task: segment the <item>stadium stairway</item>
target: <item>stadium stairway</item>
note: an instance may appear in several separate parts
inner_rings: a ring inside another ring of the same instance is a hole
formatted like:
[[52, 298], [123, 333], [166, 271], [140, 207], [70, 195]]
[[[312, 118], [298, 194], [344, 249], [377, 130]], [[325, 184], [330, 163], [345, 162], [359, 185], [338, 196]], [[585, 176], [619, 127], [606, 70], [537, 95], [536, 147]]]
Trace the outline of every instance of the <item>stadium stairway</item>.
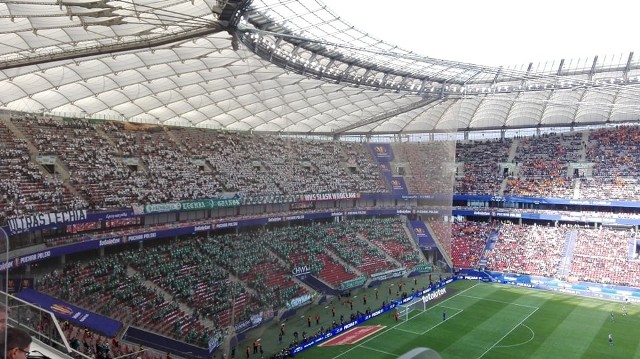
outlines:
[[340, 256], [336, 254], [332, 251], [327, 249], [325, 252], [328, 255], [335, 261], [337, 262], [345, 268], [349, 268], [350, 271], [358, 276], [361, 276], [366, 275], [357, 268], [349, 264], [343, 260]]
[[172, 133], [168, 127], [169, 126], [163, 126], [163, 129], [165, 133], [175, 144], [183, 153], [189, 153], [189, 151], [179, 139]]
[[123, 154], [119, 151], [119, 147], [114, 140], [103, 131], [103, 129], [98, 126], [95, 126], [95, 130], [98, 135], [106, 141], [108, 142], [111, 147], [112, 148], [118, 150], [118, 155], [120, 156]]
[[[412, 247], [415, 252], [419, 253], [419, 254], [423, 261], [427, 262], [428, 261], [423, 251], [421, 250], [420, 249], [417, 236], [406, 219], [406, 217], [403, 217], [403, 228], [408, 238], [411, 238], [410, 243]], [[423, 222], [426, 228], [426, 226], [427, 226], [425, 222]]]
[[629, 232], [629, 254], [628, 258], [629, 260], [633, 260], [635, 259], [636, 239], [632, 233], [633, 232]]
[[296, 279], [302, 282], [307, 286], [311, 288], [315, 291], [322, 294], [331, 295], [340, 295], [340, 290], [332, 288], [322, 281], [310, 274], [306, 274], [304, 275], [296, 276]]
[[520, 141], [517, 139], [513, 139], [512, 143], [509, 150], [508, 155], [507, 162], [508, 162], [512, 163], [517, 153], [517, 150], [520, 144]]
[[[391, 256], [383, 250], [382, 249], [382, 253], [385, 255], [385, 259], [390, 262], [394, 264], [396, 267], [400, 268], [404, 267], [402, 263], [401, 263], [396, 259]], [[366, 241], [370, 245], [373, 247], [377, 247], [376, 245], [372, 243], [360, 233], [357, 233], [356, 236], [360, 239]]]
[[[146, 287], [152, 288], [164, 298], [171, 298], [174, 296], [168, 292], [151, 281], [146, 279], [144, 279], [143, 282]], [[193, 315], [193, 309], [188, 306], [180, 301], [175, 301], [179, 308], [183, 312], [191, 316]], [[208, 328], [215, 328], [216, 326], [213, 321], [205, 317], [203, 317], [198, 320], [201, 324], [204, 324]], [[144, 278], [144, 276], [135, 269], [129, 265], [127, 265], [127, 276], [138, 276]]]
[[[292, 266], [291, 265], [281, 258], [275, 253], [270, 249], [266, 249], [268, 252], [270, 257], [277, 260], [283, 268], [289, 268]], [[315, 290], [306, 283], [298, 278], [297, 276], [292, 276], [292, 280], [304, 288], [309, 292], [311, 293]]]
[[[586, 162], [587, 148], [587, 146], [583, 146], [579, 153], [579, 161], [582, 162]], [[585, 144], [589, 143], [589, 131], [584, 131], [582, 134], [582, 143]]]
[[[51, 178], [52, 175], [33, 159], [39, 154], [38, 149], [31, 143], [20, 129], [16, 125], [6, 118], [2, 118], [2, 123], [18, 138], [25, 140], [29, 152], [33, 163], [37, 165], [41, 174], [45, 177]], [[55, 165], [56, 172], [60, 175], [63, 181], [63, 186], [74, 196], [82, 199], [82, 195], [69, 183], [70, 174], [66, 165], [57, 157]]]
[[560, 259], [557, 273], [560, 278], [565, 277], [570, 274], [571, 269], [571, 265], [573, 258], [573, 254], [576, 246], [577, 234], [577, 230], [574, 229], [567, 232], [565, 236], [566, 239], [564, 244], [563, 253]]
[[487, 241], [483, 250], [480, 258], [478, 262], [478, 266], [479, 270], [483, 271], [488, 261], [489, 254], [494, 248], [498, 240], [499, 234], [499, 230], [492, 230]]

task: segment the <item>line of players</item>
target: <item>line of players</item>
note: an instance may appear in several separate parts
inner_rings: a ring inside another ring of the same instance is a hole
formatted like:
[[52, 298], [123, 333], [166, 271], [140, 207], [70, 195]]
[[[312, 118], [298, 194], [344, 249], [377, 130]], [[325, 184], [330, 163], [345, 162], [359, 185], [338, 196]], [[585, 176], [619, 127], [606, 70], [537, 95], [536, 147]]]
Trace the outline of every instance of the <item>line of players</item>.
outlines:
[[[623, 316], [626, 316], [628, 313], [627, 309], [627, 305], [629, 301], [626, 297], [622, 305], [621, 311]], [[611, 332], [608, 336], [608, 340], [609, 346], [613, 346], [614, 341], [612, 333]], [[611, 322], [615, 322], [615, 315], [613, 311], [611, 311], [610, 314], [610, 320]]]

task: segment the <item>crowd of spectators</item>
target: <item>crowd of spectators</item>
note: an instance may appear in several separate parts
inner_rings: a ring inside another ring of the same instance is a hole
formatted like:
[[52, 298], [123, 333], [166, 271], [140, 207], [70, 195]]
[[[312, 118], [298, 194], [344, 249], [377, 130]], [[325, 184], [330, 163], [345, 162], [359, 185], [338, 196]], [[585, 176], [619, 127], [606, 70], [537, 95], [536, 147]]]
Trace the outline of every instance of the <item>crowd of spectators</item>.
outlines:
[[369, 192], [377, 193], [386, 191], [383, 181], [372, 158], [368, 153], [365, 144], [306, 140], [265, 135], [261, 136], [239, 135], [193, 129], [172, 129], [172, 132], [187, 149], [190, 155], [205, 158], [212, 167], [216, 180], [224, 185], [226, 191], [238, 193], [242, 197], [260, 195], [277, 195], [303, 193]]
[[[340, 282], [355, 278], [356, 274], [351, 268], [368, 275], [403, 266], [409, 268], [422, 260], [416, 248], [411, 245], [411, 239], [402, 220], [395, 218], [372, 218], [370, 219], [356, 220], [327, 224], [318, 223], [311, 226], [297, 226], [274, 229], [260, 233], [259, 240], [285, 260], [292, 269], [301, 266], [308, 266], [312, 274], [317, 275], [332, 286], [338, 286]], [[342, 260], [347, 266], [339, 264]]]
[[69, 263], [61, 270], [56, 270], [43, 277], [39, 289], [44, 292], [79, 306], [116, 319], [131, 324], [181, 340], [204, 346], [214, 333], [214, 328], [206, 328], [197, 318], [195, 313], [191, 314], [186, 313], [179, 307], [178, 303], [166, 297], [156, 288], [148, 286], [140, 275], [128, 272], [125, 258], [113, 255], [82, 264], [78, 262]]
[[558, 271], [569, 227], [564, 226], [522, 225], [512, 224], [508, 222], [500, 226], [498, 241], [493, 249], [488, 254], [487, 269], [504, 272], [554, 277]]
[[635, 259], [635, 233], [630, 231], [601, 228], [579, 228], [571, 268], [570, 278], [576, 280], [640, 287], [640, 262]]
[[510, 138], [501, 140], [458, 142], [456, 145], [456, 163], [464, 163], [463, 173], [457, 173], [454, 193], [459, 194], [484, 195], [495, 195], [499, 193], [502, 182], [504, 178], [500, 170], [500, 164], [508, 161], [509, 152], [513, 142]]
[[634, 126], [622, 126], [614, 129], [607, 129], [595, 130], [590, 133], [587, 149], [586, 158], [587, 162], [594, 163], [591, 177], [581, 178], [580, 189], [580, 197], [585, 198], [607, 200], [640, 200], [640, 184], [637, 180], [640, 176], [640, 168], [637, 162], [640, 157], [640, 127]]
[[[276, 196], [309, 193], [362, 192], [379, 193], [387, 190], [375, 162], [369, 153], [366, 144], [334, 141], [318, 141], [270, 136], [253, 136], [194, 129], [166, 128], [155, 126], [135, 126], [126, 123], [110, 122], [94, 124], [82, 119], [66, 120], [58, 118], [34, 116], [15, 116], [10, 119], [25, 136], [23, 148], [20, 152], [6, 153], [6, 157], [15, 157], [21, 159], [14, 164], [32, 176], [41, 174], [29, 167], [30, 159], [25, 149], [28, 142], [33, 144], [38, 154], [54, 156], [70, 175], [69, 182], [81, 197], [51, 200], [47, 197], [47, 202], [71, 204], [79, 208], [102, 208], [125, 207], [135, 204], [158, 203], [201, 198], [214, 198], [225, 192], [242, 196]], [[37, 201], [31, 197], [29, 202], [19, 208], [8, 207], [5, 216], [15, 216], [25, 212], [52, 209], [25, 207]], [[16, 191], [13, 186], [6, 184], [10, 193]], [[44, 194], [51, 197], [55, 194], [50, 190]], [[5, 127], [3, 132], [14, 138]]]
[[401, 219], [396, 217], [394, 218], [368, 219], [357, 222], [362, 223], [366, 226], [358, 230], [361, 235], [370, 242], [375, 245], [391, 257], [398, 261], [406, 268], [411, 268], [415, 265], [424, 261], [416, 248], [412, 238], [407, 234], [405, 225]]
[[73, 196], [63, 184], [62, 179], [56, 175], [45, 175], [31, 159], [27, 141], [12, 134], [5, 124], [0, 121], [0, 194], [0, 223], [11, 216], [40, 212], [47, 212], [71, 209], [83, 206], [82, 200]]
[[495, 224], [488, 222], [461, 221], [451, 224], [452, 233], [451, 238], [452, 260], [455, 267], [460, 268], [476, 268], [481, 257], [484, 249], [489, 238], [490, 233], [495, 229]]
[[309, 226], [274, 227], [269, 230], [211, 236], [204, 233], [188, 235], [176, 241], [152, 243], [136, 250], [124, 251], [87, 262], [69, 262], [61, 269], [53, 271], [42, 278], [40, 290], [74, 304], [159, 333], [202, 345], [206, 336], [222, 332], [224, 327], [239, 323], [264, 310], [276, 310], [286, 307], [289, 300], [308, 293], [306, 289], [294, 279], [293, 269], [298, 266], [309, 266], [312, 273], [322, 278], [336, 271], [350, 274], [327, 283], [338, 288], [341, 282], [357, 277], [354, 271], [370, 274], [404, 266], [409, 269], [423, 259], [414, 246], [403, 222], [396, 218], [376, 218], [335, 223], [319, 223]]
[[431, 217], [427, 219], [428, 225], [432, 230], [437, 238], [441, 246], [441, 249], [445, 251], [450, 257], [453, 257], [452, 252], [452, 223], [445, 221], [441, 218], [435, 218]]
[[[487, 251], [488, 256], [487, 269], [503, 272], [561, 278], [570, 281], [582, 281], [625, 286], [640, 287], [640, 262], [637, 249], [635, 232], [626, 230], [587, 227], [575, 225], [519, 225], [506, 222], [500, 225], [498, 240], [493, 249]], [[492, 227], [489, 223], [466, 221], [453, 224], [453, 237], [452, 256], [455, 267], [476, 268]], [[569, 261], [570, 273], [559, 274], [563, 256]], [[575, 239], [575, 246], [572, 253], [565, 253], [568, 242]]]
[[536, 137], [521, 139], [513, 161], [518, 167], [516, 174], [507, 179], [504, 195], [515, 195], [535, 197], [548, 197], [573, 198], [574, 190], [572, 175], [568, 174], [568, 163], [577, 162], [582, 158], [586, 145], [582, 140], [583, 136], [582, 132], [575, 133], [547, 134]]
[[394, 172], [394, 174], [403, 175], [409, 192], [413, 193], [430, 194], [449, 194], [453, 193], [455, 170], [455, 144], [451, 142], [429, 142], [427, 143], [399, 143], [394, 145], [393, 148], [395, 158], [394, 163], [399, 167], [404, 169], [404, 174], [400, 172]]
[[[170, 128], [150, 125], [140, 126], [117, 122], [92, 123], [82, 119], [70, 120], [36, 115], [14, 115], [9, 120], [23, 135], [18, 135], [5, 125], [0, 126], [1, 187], [3, 191], [1, 220], [24, 214], [79, 208], [109, 208], [203, 198], [211, 198], [230, 193], [246, 198], [280, 198], [307, 193], [350, 192], [378, 193], [389, 191], [367, 144], [349, 142], [312, 140], [280, 136], [236, 134], [200, 129]], [[622, 126], [585, 132], [551, 134], [519, 139], [515, 148], [510, 139], [452, 143], [398, 143], [393, 146], [395, 157], [392, 166], [406, 181], [410, 193], [452, 193], [572, 198], [634, 200], [640, 198], [638, 160], [640, 131], [638, 126]], [[34, 154], [49, 156], [55, 160], [56, 173], [50, 174], [34, 162]], [[575, 178], [568, 165], [574, 162], [593, 162], [593, 169]], [[505, 180], [499, 163], [508, 162], [510, 150], [515, 150], [514, 169]], [[455, 161], [465, 164], [454, 185]]]
[[317, 277], [333, 287], [337, 287], [343, 282], [355, 278], [356, 274], [348, 266], [344, 266], [327, 254], [327, 250], [324, 243], [321, 239], [323, 231], [322, 229], [323, 225], [317, 224], [313, 226], [296, 226], [281, 228], [274, 228], [261, 233], [261, 237], [268, 247], [281, 258], [285, 259], [291, 267], [292, 271], [296, 268], [308, 268], [311, 274]]

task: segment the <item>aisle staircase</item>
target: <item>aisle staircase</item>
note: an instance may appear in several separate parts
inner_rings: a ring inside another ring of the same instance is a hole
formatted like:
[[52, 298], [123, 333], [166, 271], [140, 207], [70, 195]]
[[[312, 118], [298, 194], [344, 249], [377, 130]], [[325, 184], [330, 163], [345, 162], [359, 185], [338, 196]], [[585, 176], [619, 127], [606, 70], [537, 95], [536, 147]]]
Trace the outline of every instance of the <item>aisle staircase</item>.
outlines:
[[484, 271], [487, 264], [490, 252], [494, 249], [499, 237], [499, 229], [494, 229], [496, 230], [492, 230], [486, 243], [481, 256], [478, 262], [478, 270]]
[[564, 246], [563, 253], [560, 259], [557, 275], [562, 278], [570, 274], [571, 270], [571, 264], [576, 245], [577, 235], [577, 230], [574, 229], [567, 232], [565, 236], [566, 240]]

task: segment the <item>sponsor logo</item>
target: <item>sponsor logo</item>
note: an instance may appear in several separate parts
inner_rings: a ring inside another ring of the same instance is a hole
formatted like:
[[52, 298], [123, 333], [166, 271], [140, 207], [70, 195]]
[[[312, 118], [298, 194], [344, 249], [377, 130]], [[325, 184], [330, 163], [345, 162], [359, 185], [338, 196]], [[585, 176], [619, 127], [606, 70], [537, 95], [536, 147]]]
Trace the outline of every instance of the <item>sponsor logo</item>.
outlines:
[[294, 275], [298, 275], [307, 274], [311, 272], [310, 267], [309, 265], [301, 265], [303, 266], [294, 267], [292, 271], [292, 272]]
[[306, 294], [299, 297], [294, 298], [287, 302], [287, 308], [289, 309], [293, 309], [301, 306], [311, 301], [312, 299], [311, 295], [310, 294]]
[[437, 291], [430, 292], [425, 295], [422, 296], [422, 300], [424, 304], [430, 301], [440, 297], [446, 294], [446, 287], [440, 287], [442, 288], [435, 290]]
[[342, 329], [346, 330], [355, 326], [356, 324], [355, 320], [354, 322], [349, 323], [343, 326], [345, 327]]
[[119, 237], [115, 237], [117, 238], [113, 238], [101, 240], [99, 241], [99, 245], [100, 247], [104, 246], [113, 245], [121, 243], [121, 238]]
[[60, 304], [56, 303], [56, 304], [51, 305], [51, 310], [55, 312], [64, 315], [70, 315], [75, 312], [69, 307], [62, 304]]
[[206, 231], [211, 230], [211, 225], [198, 225], [200, 226], [195, 226], [194, 229], [196, 232], [199, 231]]
[[109, 220], [114, 219], [127, 218], [129, 217], [129, 213], [125, 212], [122, 212], [118, 213], [106, 214], [105, 219]]
[[133, 241], [138, 241], [148, 239], [156, 238], [157, 234], [156, 232], [149, 232], [151, 233], [146, 233], [135, 235], [128, 236], [128, 241], [135, 242]]
[[381, 154], [386, 154], [387, 152], [386, 148], [383, 146], [375, 146], [374, 149], [376, 153]]
[[215, 228], [223, 228], [236, 227], [238, 226], [238, 222], [228, 222], [224, 223], [219, 223], [215, 225]]
[[44, 252], [40, 252], [21, 257], [19, 258], [19, 262], [16, 263], [20, 265], [25, 264], [26, 264], [31, 262], [40, 260], [45, 259], [51, 256], [51, 252], [49, 251], [42, 251]]

